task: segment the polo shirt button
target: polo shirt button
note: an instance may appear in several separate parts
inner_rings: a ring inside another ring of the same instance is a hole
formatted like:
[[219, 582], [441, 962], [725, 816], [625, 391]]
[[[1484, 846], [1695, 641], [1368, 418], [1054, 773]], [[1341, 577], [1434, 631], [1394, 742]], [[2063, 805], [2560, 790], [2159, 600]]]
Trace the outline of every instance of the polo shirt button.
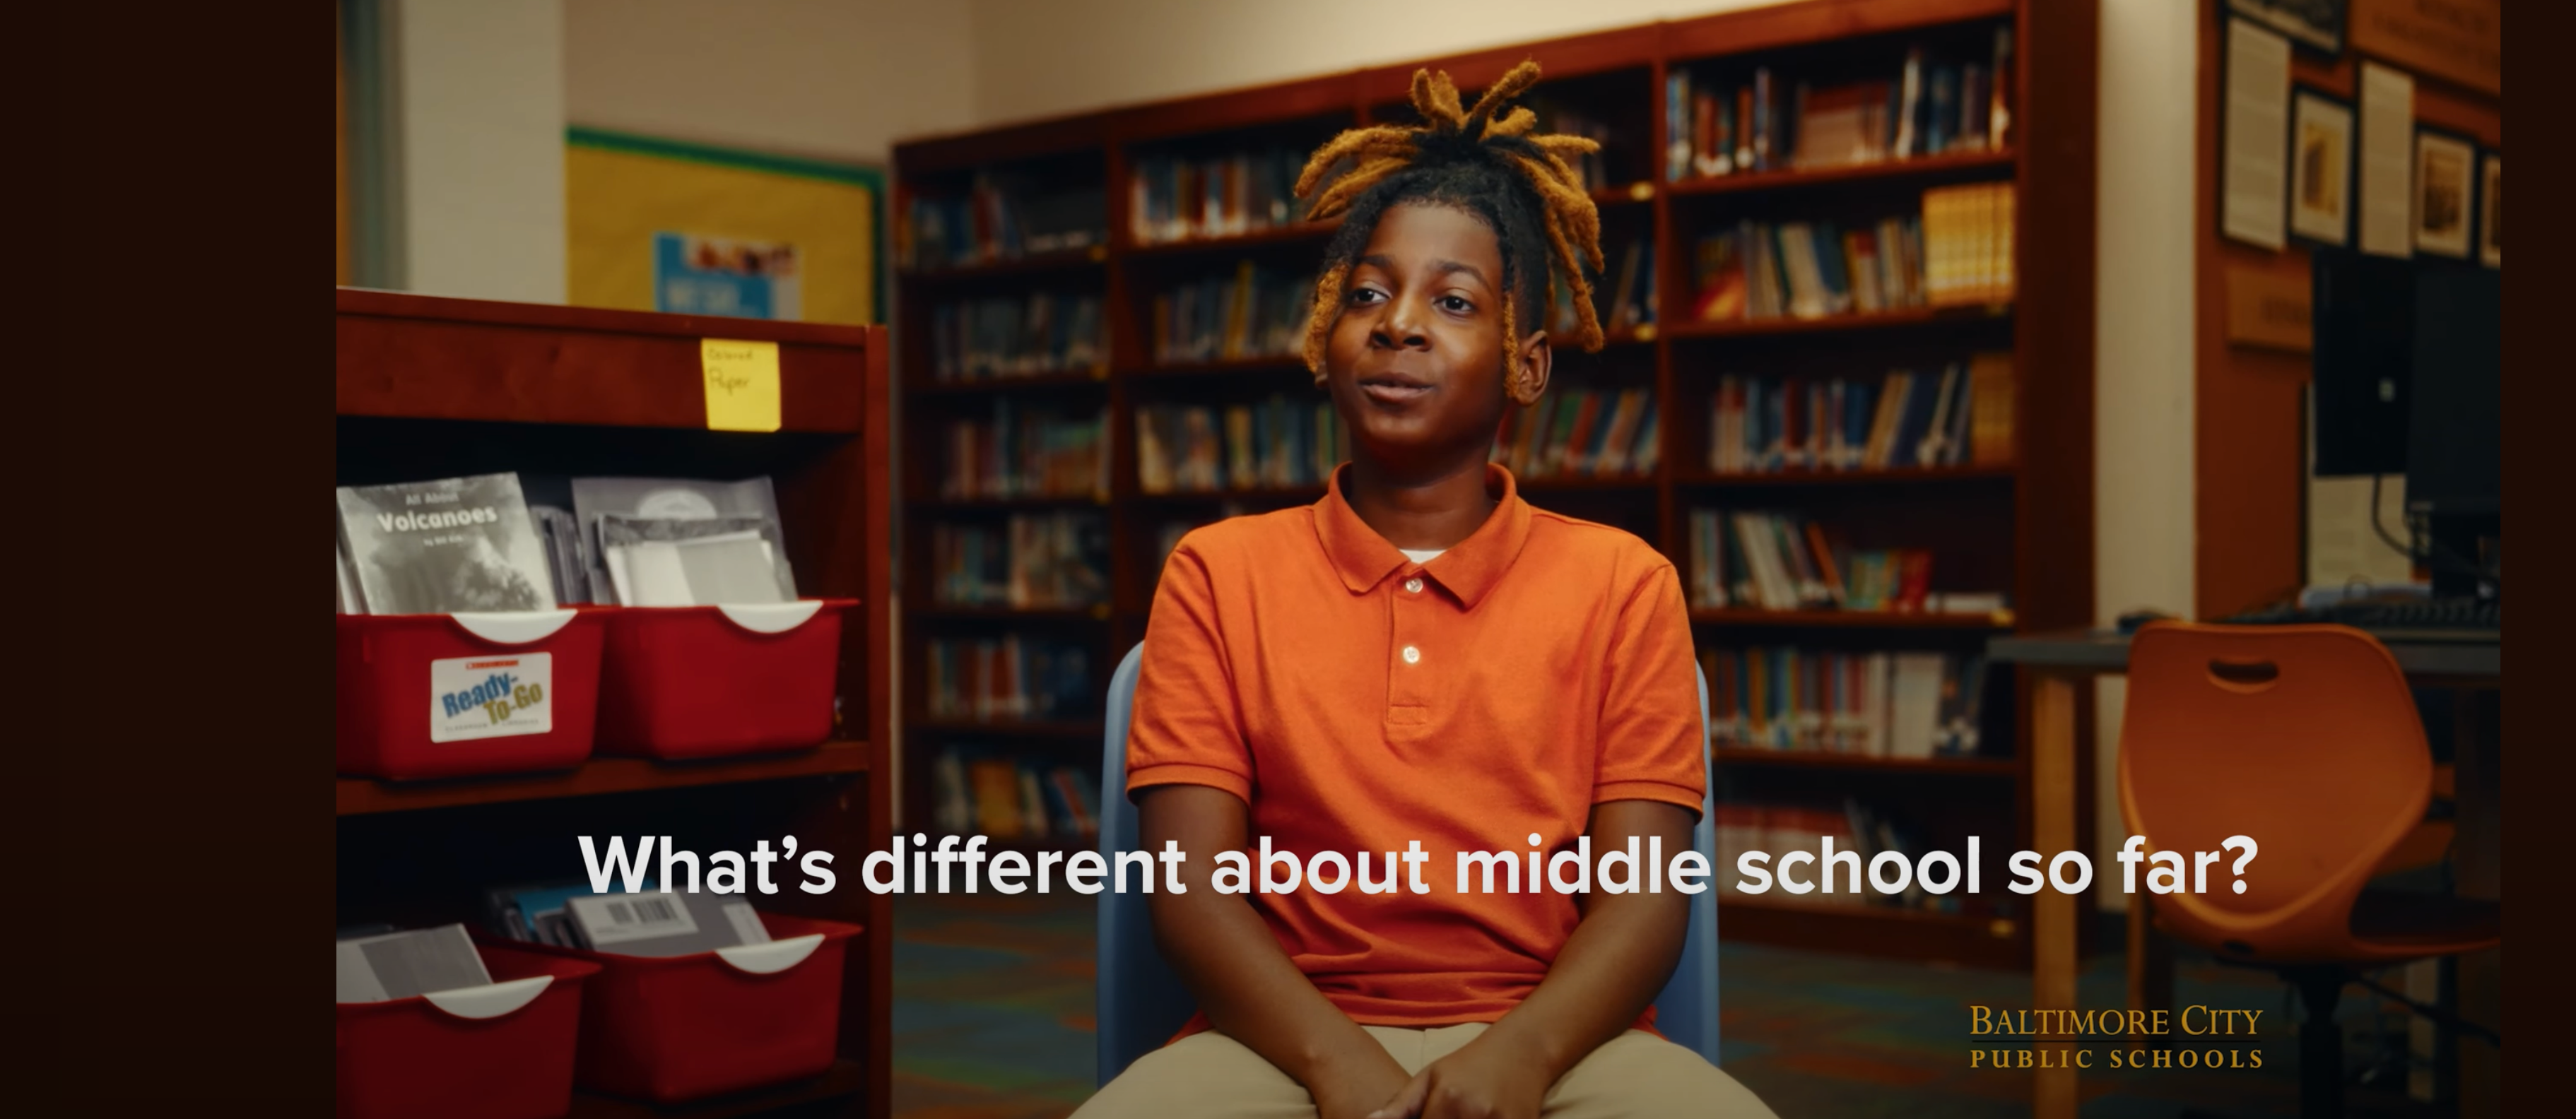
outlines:
[[1410, 593], [1419, 593], [1423, 588], [1423, 581], [1418, 577], [1407, 579], [1403, 585], [1405, 590]]
[[1415, 646], [1408, 645], [1402, 649], [1401, 654], [1406, 664], [1418, 664], [1421, 658], [1420, 650]]

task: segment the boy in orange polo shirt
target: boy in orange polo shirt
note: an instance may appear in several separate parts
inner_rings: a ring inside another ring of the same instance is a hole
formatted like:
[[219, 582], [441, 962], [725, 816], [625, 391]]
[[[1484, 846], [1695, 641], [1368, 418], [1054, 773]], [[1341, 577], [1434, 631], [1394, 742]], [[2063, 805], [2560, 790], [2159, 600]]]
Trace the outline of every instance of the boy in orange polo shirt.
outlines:
[[[1679, 958], [1688, 898], [1677, 891], [1571, 894], [1520, 879], [1526, 856], [1496, 866], [1493, 892], [1453, 871], [1458, 853], [1625, 849], [1685, 851], [1706, 784], [1686, 608], [1672, 564], [1629, 533], [1531, 508], [1487, 453], [1505, 406], [1537, 401], [1552, 367], [1542, 320], [1552, 261], [1569, 278], [1586, 348], [1600, 345], [1584, 266], [1599, 271], [1598, 214], [1561, 156], [1591, 149], [1588, 139], [1531, 135], [1532, 112], [1507, 106], [1538, 77], [1525, 62], [1465, 109], [1445, 75], [1416, 74], [1414, 100], [1425, 127], [1357, 129], [1319, 150], [1298, 185], [1313, 218], [1345, 217], [1327, 252], [1305, 354], [1351, 432], [1353, 452], [1317, 505], [1223, 522], [1188, 535], [1167, 562], [1149, 624], [1128, 751], [1144, 849], [1184, 851], [1183, 891], [1152, 895], [1157, 942], [1202, 1008], [1184, 1038], [1138, 1061], [1076, 1113], [1085, 1119], [1121, 1116], [1522, 1117], [1770, 1116], [1758, 1099], [1702, 1058], [1651, 1033], [1651, 1002]], [[1219, 893], [1215, 856], [1256, 849], [1259, 836], [1315, 874], [1288, 892]], [[1347, 874], [1318, 853], [1349, 853]]]

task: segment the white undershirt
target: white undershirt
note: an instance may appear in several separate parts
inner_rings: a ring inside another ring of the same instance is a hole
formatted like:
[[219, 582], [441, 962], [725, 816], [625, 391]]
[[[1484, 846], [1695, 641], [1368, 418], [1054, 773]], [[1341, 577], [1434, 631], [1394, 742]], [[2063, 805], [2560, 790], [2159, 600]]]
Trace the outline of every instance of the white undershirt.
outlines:
[[1399, 549], [1408, 559], [1417, 564], [1425, 564], [1444, 553], [1446, 549], [1431, 549], [1427, 550], [1405, 549]]

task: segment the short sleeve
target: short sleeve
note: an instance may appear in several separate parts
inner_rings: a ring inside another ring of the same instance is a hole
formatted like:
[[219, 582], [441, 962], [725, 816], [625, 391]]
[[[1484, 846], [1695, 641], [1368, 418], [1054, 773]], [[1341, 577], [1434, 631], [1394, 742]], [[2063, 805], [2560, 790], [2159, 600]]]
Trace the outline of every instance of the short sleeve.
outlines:
[[1676, 572], [1669, 562], [1658, 562], [1645, 574], [1618, 615], [1603, 668], [1605, 674], [1593, 802], [1649, 800], [1675, 804], [1698, 814], [1702, 809], [1706, 787], [1703, 731], [1687, 611]]
[[1222, 789], [1250, 802], [1252, 768], [1220, 622], [1216, 590], [1205, 554], [1186, 537], [1165, 564], [1150, 615], [1127, 744], [1127, 794], [1156, 785], [1195, 784]]

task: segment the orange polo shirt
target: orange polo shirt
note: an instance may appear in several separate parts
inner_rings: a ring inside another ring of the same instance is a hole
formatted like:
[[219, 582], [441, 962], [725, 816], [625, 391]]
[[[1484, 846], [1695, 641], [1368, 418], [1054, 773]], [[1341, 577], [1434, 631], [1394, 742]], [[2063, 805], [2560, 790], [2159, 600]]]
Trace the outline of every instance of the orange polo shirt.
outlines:
[[1420, 840], [1426, 893], [1317, 892], [1247, 893], [1291, 960], [1338, 1007], [1360, 1024], [1419, 1027], [1497, 1020], [1535, 990], [1581, 918], [1574, 896], [1552, 892], [1457, 892], [1458, 852], [1512, 852], [1525, 875], [1532, 832], [1548, 853], [1573, 848], [1595, 803], [1642, 798], [1700, 810], [1705, 780], [1689, 627], [1681, 586], [1671, 563], [1633, 534], [1528, 506], [1506, 469], [1490, 466], [1487, 478], [1500, 503], [1476, 533], [1425, 564], [1415, 564], [1359, 519], [1342, 495], [1340, 470], [1317, 505], [1227, 520], [1186, 535], [1165, 565], [1149, 623], [1130, 734], [1128, 792], [1177, 782], [1226, 789], [1249, 804], [1257, 877], [1259, 836], [1304, 861], [1318, 851], [1371, 852], [1370, 880], [1384, 879], [1388, 854]]

